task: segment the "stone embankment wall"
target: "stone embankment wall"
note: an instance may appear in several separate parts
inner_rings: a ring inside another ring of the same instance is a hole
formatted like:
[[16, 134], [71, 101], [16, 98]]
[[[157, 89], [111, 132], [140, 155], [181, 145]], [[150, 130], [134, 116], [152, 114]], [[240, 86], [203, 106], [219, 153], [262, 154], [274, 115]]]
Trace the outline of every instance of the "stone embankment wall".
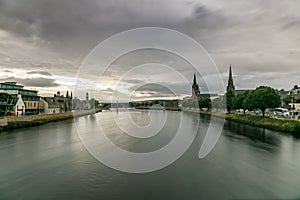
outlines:
[[18, 128], [27, 127], [43, 124], [50, 122], [58, 121], [87, 115], [96, 113], [97, 112], [101, 112], [101, 110], [89, 110], [85, 111], [72, 112], [64, 113], [53, 114], [41, 115], [36, 115], [17, 117], [0, 119], [0, 131], [3, 130]]

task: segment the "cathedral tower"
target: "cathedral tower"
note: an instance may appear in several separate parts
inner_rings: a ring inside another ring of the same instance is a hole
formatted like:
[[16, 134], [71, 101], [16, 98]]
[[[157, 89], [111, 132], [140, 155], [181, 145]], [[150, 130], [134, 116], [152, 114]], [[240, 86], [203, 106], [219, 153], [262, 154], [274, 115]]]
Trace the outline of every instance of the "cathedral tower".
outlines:
[[89, 101], [89, 95], [87, 91], [86, 96], [86, 101]]
[[199, 100], [200, 96], [200, 92], [199, 87], [196, 80], [196, 76], [194, 72], [194, 76], [192, 88], [192, 98], [195, 100]]

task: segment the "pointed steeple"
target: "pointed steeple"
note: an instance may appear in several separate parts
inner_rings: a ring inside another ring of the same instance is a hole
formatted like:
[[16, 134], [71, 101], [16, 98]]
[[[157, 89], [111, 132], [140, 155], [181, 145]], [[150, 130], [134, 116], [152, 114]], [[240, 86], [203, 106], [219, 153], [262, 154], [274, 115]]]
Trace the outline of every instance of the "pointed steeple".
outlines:
[[229, 71], [229, 76], [228, 80], [227, 91], [231, 89], [234, 90], [235, 90], [235, 87], [233, 83], [232, 70], [231, 66], [230, 64]]
[[69, 92], [67, 90], [66, 97], [69, 97]]
[[193, 82], [192, 89], [192, 95], [194, 99], [199, 99], [200, 95], [200, 92], [199, 87], [196, 80], [196, 76], [194, 72]]
[[233, 85], [232, 71], [231, 66], [230, 64], [229, 73], [228, 85]]

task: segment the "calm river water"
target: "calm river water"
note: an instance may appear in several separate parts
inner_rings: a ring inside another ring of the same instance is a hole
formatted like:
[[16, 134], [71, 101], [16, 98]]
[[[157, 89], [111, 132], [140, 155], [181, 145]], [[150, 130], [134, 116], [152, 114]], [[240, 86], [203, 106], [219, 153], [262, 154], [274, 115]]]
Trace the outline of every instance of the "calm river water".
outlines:
[[[175, 162], [163, 169], [149, 173], [133, 174], [117, 171], [102, 164], [89, 153], [82, 143], [77, 132], [81, 130], [97, 131], [99, 124], [110, 139], [118, 146], [126, 150], [137, 152], [146, 152], [159, 149], [171, 141], [178, 127], [177, 121], [182, 113], [178, 112], [166, 111], [168, 117], [164, 127], [159, 134], [147, 139], [139, 139], [123, 134], [113, 121], [112, 112], [108, 111], [93, 115], [77, 118], [78, 129], [73, 120], [69, 120], [28, 128], [19, 129], [0, 133], [0, 199], [156, 199], [293, 199], [300, 198], [300, 140], [292, 136], [277, 132], [228, 122], [225, 123], [223, 132], [215, 147], [209, 155], [203, 159], [198, 159], [198, 153], [205, 133], [209, 123], [209, 118], [201, 116], [199, 129], [195, 120], [200, 115], [195, 113], [183, 113], [182, 117], [191, 122], [184, 124], [187, 134], [193, 129], [198, 129], [195, 140], [185, 153]], [[131, 118], [142, 126], [149, 124], [149, 116], [147, 111], [131, 111]], [[165, 115], [164, 111], [151, 111], [156, 115], [155, 119], [160, 119], [161, 115]], [[119, 112], [118, 117], [122, 126], [126, 126], [126, 122], [122, 118], [122, 112]], [[131, 127], [124, 127], [130, 130]]]

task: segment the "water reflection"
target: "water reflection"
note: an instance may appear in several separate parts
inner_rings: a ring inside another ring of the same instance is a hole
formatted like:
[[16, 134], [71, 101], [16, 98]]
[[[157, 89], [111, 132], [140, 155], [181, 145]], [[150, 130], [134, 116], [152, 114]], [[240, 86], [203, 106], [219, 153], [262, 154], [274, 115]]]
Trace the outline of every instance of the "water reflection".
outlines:
[[[85, 149], [78, 136], [72, 120], [68, 120], [35, 127], [0, 133], [0, 199], [41, 199], [45, 198], [54, 199], [295, 199], [300, 197], [300, 143], [298, 138], [270, 130], [243, 125], [226, 121], [222, 135], [211, 153], [205, 159], [199, 159], [197, 155], [210, 122], [208, 118], [195, 113], [185, 113], [184, 115], [189, 121], [186, 125], [186, 134], [191, 134], [191, 130], [198, 129], [198, 133], [193, 143], [180, 159], [171, 165], [163, 169], [152, 173], [135, 175], [123, 173], [109, 168], [95, 160]], [[120, 131], [112, 120], [112, 115], [108, 111], [94, 115], [73, 119], [79, 123], [81, 128], [90, 131], [96, 131], [100, 123], [114, 143], [122, 148], [139, 152], [144, 152], [159, 148], [169, 142], [174, 136], [173, 130], [177, 127], [176, 120], [180, 119], [180, 112], [171, 112], [162, 132], [151, 138], [144, 140], [130, 137]], [[132, 112], [132, 118], [138, 118], [143, 122], [140, 114]]]
[[[105, 135], [117, 146], [125, 150], [138, 153], [154, 151], [161, 148], [170, 142], [174, 138], [179, 126], [181, 117], [178, 113], [174, 112], [169, 112], [165, 122], [162, 129], [158, 132], [154, 136], [146, 138], [139, 138], [133, 137], [123, 132], [119, 127], [115, 120], [119, 120], [119, 123], [122, 123], [122, 125], [131, 124], [127, 122], [128, 118], [124, 117], [122, 111], [120, 111], [115, 119], [113, 113], [109, 112], [106, 112], [106, 115], [98, 115], [97, 121], [101, 127]], [[148, 125], [148, 131], [155, 132], [156, 127], [155, 123], [149, 126], [149, 116], [147, 111], [132, 111], [131, 114], [133, 122], [139, 125]], [[165, 115], [164, 111], [150, 111], [155, 113], [157, 115]], [[135, 131], [134, 127], [128, 127], [127, 131]]]
[[227, 137], [237, 140], [241, 140], [248, 143], [253, 146], [264, 149], [269, 151], [276, 152], [280, 146], [282, 134], [278, 132], [252, 126], [237, 123], [229, 121], [226, 121], [225, 125], [224, 126], [224, 130], [230, 130], [230, 132], [227, 131], [223, 134]]

